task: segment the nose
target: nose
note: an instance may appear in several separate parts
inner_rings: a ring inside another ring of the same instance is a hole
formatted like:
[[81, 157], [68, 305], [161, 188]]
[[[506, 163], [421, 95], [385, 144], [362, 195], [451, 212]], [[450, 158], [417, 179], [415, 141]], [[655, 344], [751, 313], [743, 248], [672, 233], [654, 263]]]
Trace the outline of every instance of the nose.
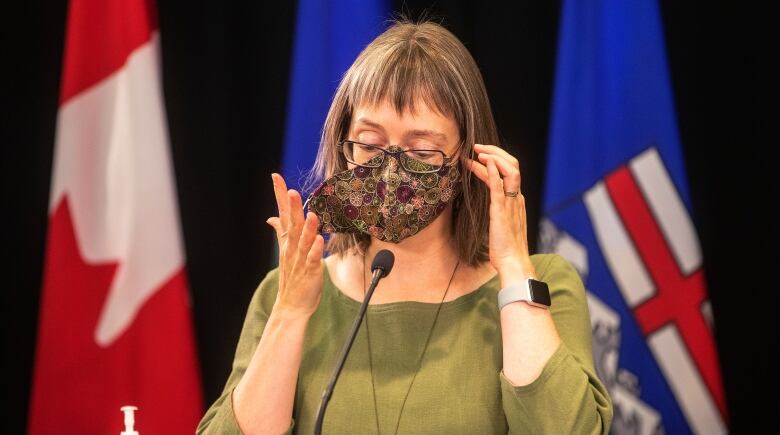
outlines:
[[[398, 168], [400, 163], [398, 154], [386, 154], [385, 157], [384, 166], [381, 172], [381, 179], [386, 182], [391, 178], [395, 178], [390, 175], [394, 173], [397, 177]], [[403, 150], [400, 147], [395, 145], [390, 145], [387, 150], [390, 153], [397, 153]]]
[[391, 156], [387, 155], [385, 159], [385, 163], [381, 173], [381, 179], [384, 181], [388, 181], [392, 174], [397, 174], [399, 162], [397, 156]]

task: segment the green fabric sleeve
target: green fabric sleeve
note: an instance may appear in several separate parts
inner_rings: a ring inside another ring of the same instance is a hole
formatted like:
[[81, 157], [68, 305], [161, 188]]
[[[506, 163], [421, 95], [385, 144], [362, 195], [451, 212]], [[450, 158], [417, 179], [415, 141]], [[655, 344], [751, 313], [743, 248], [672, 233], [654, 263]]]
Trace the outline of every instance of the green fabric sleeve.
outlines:
[[[245, 372], [259, 342], [275, 301], [278, 287], [278, 269], [274, 269], [266, 275], [255, 292], [249, 305], [235, 354], [231, 373], [220, 396], [207, 411], [196, 429], [196, 434], [242, 434], [233, 412], [232, 399], [232, 393]], [[294, 420], [291, 425], [285, 433], [291, 435], [294, 425]]]
[[549, 255], [549, 260], [544, 263], [538, 272], [540, 279], [548, 283], [552, 299], [551, 312], [562, 342], [546, 364], [540, 376], [530, 384], [518, 387], [511, 384], [502, 371], [500, 375], [503, 407], [510, 433], [569, 434], [607, 434], [612, 421], [612, 403], [607, 391], [596, 375], [592, 358], [591, 343], [591, 330], [585, 290], [578, 273], [564, 258], [558, 255]]

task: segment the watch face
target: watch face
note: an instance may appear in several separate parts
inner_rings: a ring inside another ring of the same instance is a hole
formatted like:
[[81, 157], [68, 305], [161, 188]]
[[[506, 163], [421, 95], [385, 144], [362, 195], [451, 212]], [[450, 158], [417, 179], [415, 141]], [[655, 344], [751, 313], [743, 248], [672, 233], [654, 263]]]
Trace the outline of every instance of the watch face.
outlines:
[[549, 290], [547, 284], [541, 281], [533, 280], [532, 279], [528, 281], [532, 301], [543, 305], [550, 306], [551, 304], [551, 300]]

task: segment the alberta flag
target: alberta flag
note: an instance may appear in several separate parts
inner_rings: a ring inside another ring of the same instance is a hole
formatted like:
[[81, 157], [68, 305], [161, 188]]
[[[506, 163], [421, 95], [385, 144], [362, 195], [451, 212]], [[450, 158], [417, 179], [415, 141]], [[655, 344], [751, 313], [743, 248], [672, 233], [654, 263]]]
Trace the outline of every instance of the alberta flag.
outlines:
[[616, 434], [694, 433], [715, 434], [727, 432], [727, 414], [699, 245], [693, 222], [663, 40], [662, 22], [655, 0], [629, 1], [565, 0], [562, 14], [541, 237], [542, 251], [561, 253], [578, 269], [588, 290], [595, 362], [600, 378], [607, 384], [616, 409], [612, 432]]

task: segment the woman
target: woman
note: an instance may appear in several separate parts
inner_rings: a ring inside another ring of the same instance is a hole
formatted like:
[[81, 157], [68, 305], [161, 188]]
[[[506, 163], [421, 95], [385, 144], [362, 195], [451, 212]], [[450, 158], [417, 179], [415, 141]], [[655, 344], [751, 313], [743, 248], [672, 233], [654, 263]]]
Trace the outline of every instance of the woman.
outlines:
[[[252, 299], [236, 353], [233, 369], [221, 397], [209, 408], [198, 429], [198, 433], [311, 433], [321, 396], [371, 276], [370, 261], [379, 250], [388, 249], [395, 254], [394, 271], [379, 284], [328, 407], [323, 432], [336, 434], [455, 433], [607, 433], [612, 415], [611, 401], [593, 368], [587, 307], [583, 286], [575, 270], [560, 256], [528, 254], [524, 203], [517, 160], [497, 145], [498, 137], [481, 75], [472, 57], [456, 37], [437, 24], [396, 23], [365, 48], [340, 83], [326, 121], [314, 174], [324, 181], [310, 197], [305, 217], [300, 193], [288, 189], [280, 175], [272, 176], [280, 216], [267, 220], [278, 235], [280, 266], [266, 276]], [[530, 278], [540, 294], [547, 283], [553, 303], [517, 297]], [[321, 232], [331, 233], [327, 258], [322, 260], [325, 244]]]

